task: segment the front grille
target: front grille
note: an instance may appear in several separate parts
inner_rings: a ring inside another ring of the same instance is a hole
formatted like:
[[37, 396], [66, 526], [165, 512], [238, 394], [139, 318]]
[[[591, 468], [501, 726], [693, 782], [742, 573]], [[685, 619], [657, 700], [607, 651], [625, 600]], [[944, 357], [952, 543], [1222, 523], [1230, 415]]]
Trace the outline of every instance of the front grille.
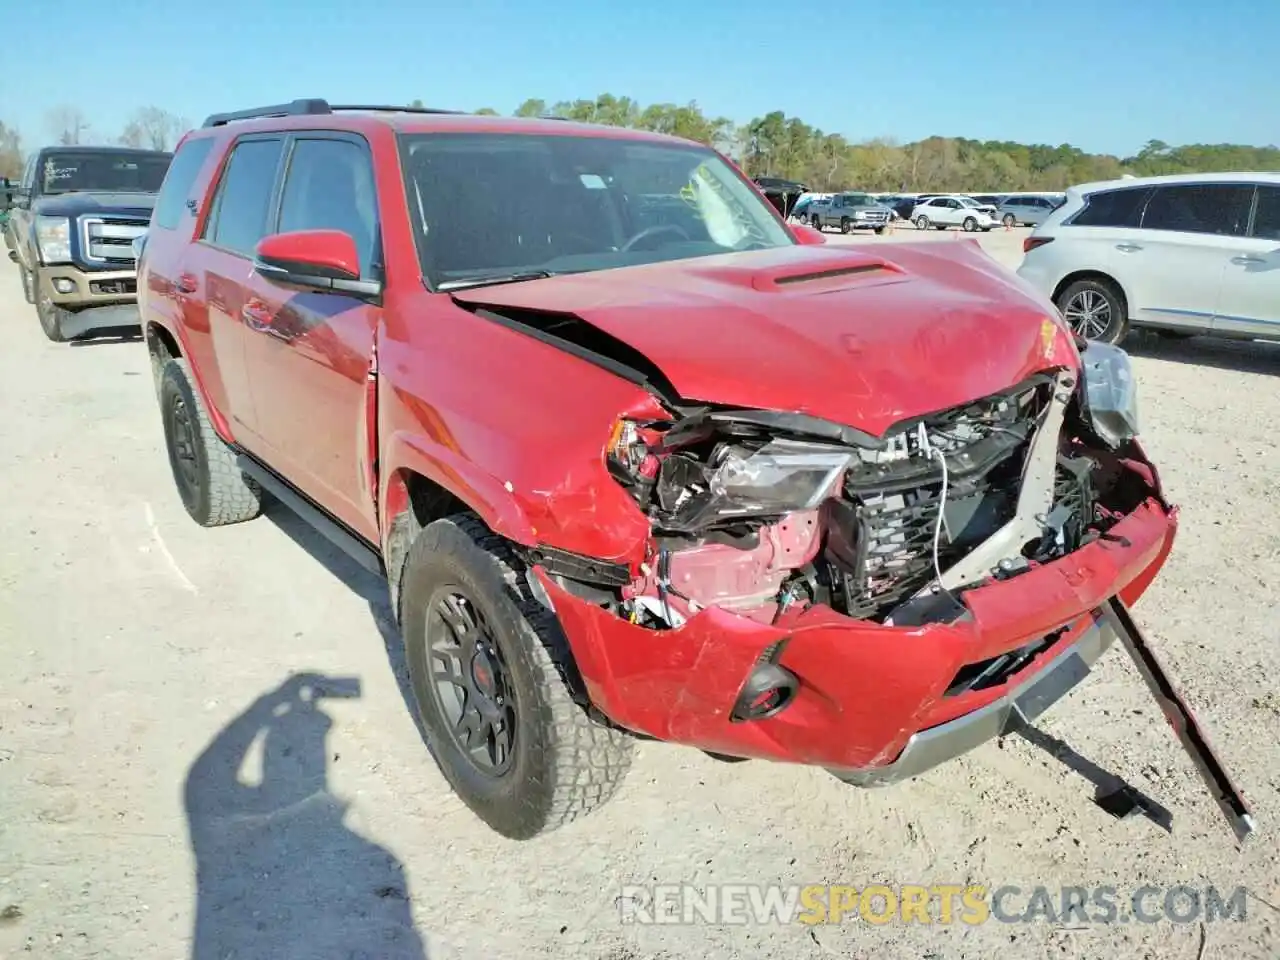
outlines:
[[938, 565], [945, 570], [1014, 517], [1020, 487], [1022, 468], [1034, 426], [1049, 400], [1049, 382], [1038, 378], [1020, 388], [904, 424], [890, 431], [885, 450], [863, 454], [863, 463], [846, 475], [844, 499], [832, 503], [826, 554], [834, 594], [851, 617], [878, 618], [934, 578], [934, 545], [942, 486], [942, 471], [935, 450], [947, 459], [948, 488], [942, 529], [938, 537]]
[[877, 222], [882, 222], [886, 220], [888, 216], [887, 211], [864, 211], [862, 214], [862, 219]]
[[146, 232], [150, 221], [145, 219], [121, 217], [94, 217], [81, 219], [81, 232], [82, 252], [85, 260], [131, 268], [135, 263], [132, 241]]
[[89, 285], [91, 293], [98, 295], [122, 296], [136, 294], [136, 280], [132, 278], [120, 278], [106, 281], [91, 281]]

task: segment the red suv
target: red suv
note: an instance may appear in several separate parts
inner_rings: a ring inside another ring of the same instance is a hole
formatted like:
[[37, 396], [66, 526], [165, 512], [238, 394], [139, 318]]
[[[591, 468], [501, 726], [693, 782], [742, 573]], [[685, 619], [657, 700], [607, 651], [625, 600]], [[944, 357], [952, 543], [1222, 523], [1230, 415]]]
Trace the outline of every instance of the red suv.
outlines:
[[139, 292], [174, 481], [190, 515], [206, 527], [248, 520], [274, 495], [390, 583], [421, 721], [444, 775], [475, 812], [501, 834], [524, 839], [583, 815], [616, 792], [637, 736], [689, 744], [723, 759], [756, 758], [820, 765], [854, 785], [908, 778], [1036, 716], [1078, 681], [1115, 637], [1097, 611], [1115, 594], [1130, 603], [1145, 591], [1172, 547], [1176, 514], [1138, 441], [1133, 376], [1122, 350], [1092, 343], [1083, 353], [1053, 307], [971, 244], [827, 245], [808, 227], [790, 227], [732, 163], [705, 146], [629, 129], [305, 101], [212, 117], [177, 146], [142, 253]]

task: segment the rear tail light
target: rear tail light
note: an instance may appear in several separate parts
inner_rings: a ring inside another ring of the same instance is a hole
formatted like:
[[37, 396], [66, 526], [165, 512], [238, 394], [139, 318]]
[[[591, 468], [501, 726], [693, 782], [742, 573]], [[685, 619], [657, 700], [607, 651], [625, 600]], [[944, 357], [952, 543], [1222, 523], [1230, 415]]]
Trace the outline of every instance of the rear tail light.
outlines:
[[1029, 252], [1034, 249], [1052, 242], [1053, 237], [1037, 236], [1027, 236], [1023, 242], [1023, 250], [1024, 254]]

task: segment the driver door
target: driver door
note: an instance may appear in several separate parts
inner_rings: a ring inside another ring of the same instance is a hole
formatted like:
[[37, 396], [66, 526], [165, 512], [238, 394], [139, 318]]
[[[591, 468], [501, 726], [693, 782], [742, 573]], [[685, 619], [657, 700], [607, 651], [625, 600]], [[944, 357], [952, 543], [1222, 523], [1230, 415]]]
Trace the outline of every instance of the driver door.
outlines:
[[[249, 279], [244, 307], [246, 367], [260, 436], [268, 463], [355, 532], [374, 542], [378, 536], [368, 452], [372, 353], [382, 309], [351, 295], [284, 288], [256, 273]], [[309, 132], [291, 137], [280, 195], [278, 221], [268, 233], [337, 228], [353, 236], [359, 253], [362, 279], [381, 279], [378, 204], [370, 148], [362, 137], [336, 132]]]

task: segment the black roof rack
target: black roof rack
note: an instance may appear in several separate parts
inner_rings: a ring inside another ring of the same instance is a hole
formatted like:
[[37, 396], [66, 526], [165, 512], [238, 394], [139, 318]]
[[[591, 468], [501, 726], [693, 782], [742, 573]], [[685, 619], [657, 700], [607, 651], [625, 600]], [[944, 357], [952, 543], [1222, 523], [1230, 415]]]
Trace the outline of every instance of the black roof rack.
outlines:
[[463, 111], [448, 110], [435, 108], [385, 105], [332, 105], [322, 99], [297, 99], [287, 103], [209, 115], [202, 126], [206, 128], [224, 125], [231, 122], [272, 117], [329, 115], [339, 111], [402, 112], [428, 114], [462, 114]]

